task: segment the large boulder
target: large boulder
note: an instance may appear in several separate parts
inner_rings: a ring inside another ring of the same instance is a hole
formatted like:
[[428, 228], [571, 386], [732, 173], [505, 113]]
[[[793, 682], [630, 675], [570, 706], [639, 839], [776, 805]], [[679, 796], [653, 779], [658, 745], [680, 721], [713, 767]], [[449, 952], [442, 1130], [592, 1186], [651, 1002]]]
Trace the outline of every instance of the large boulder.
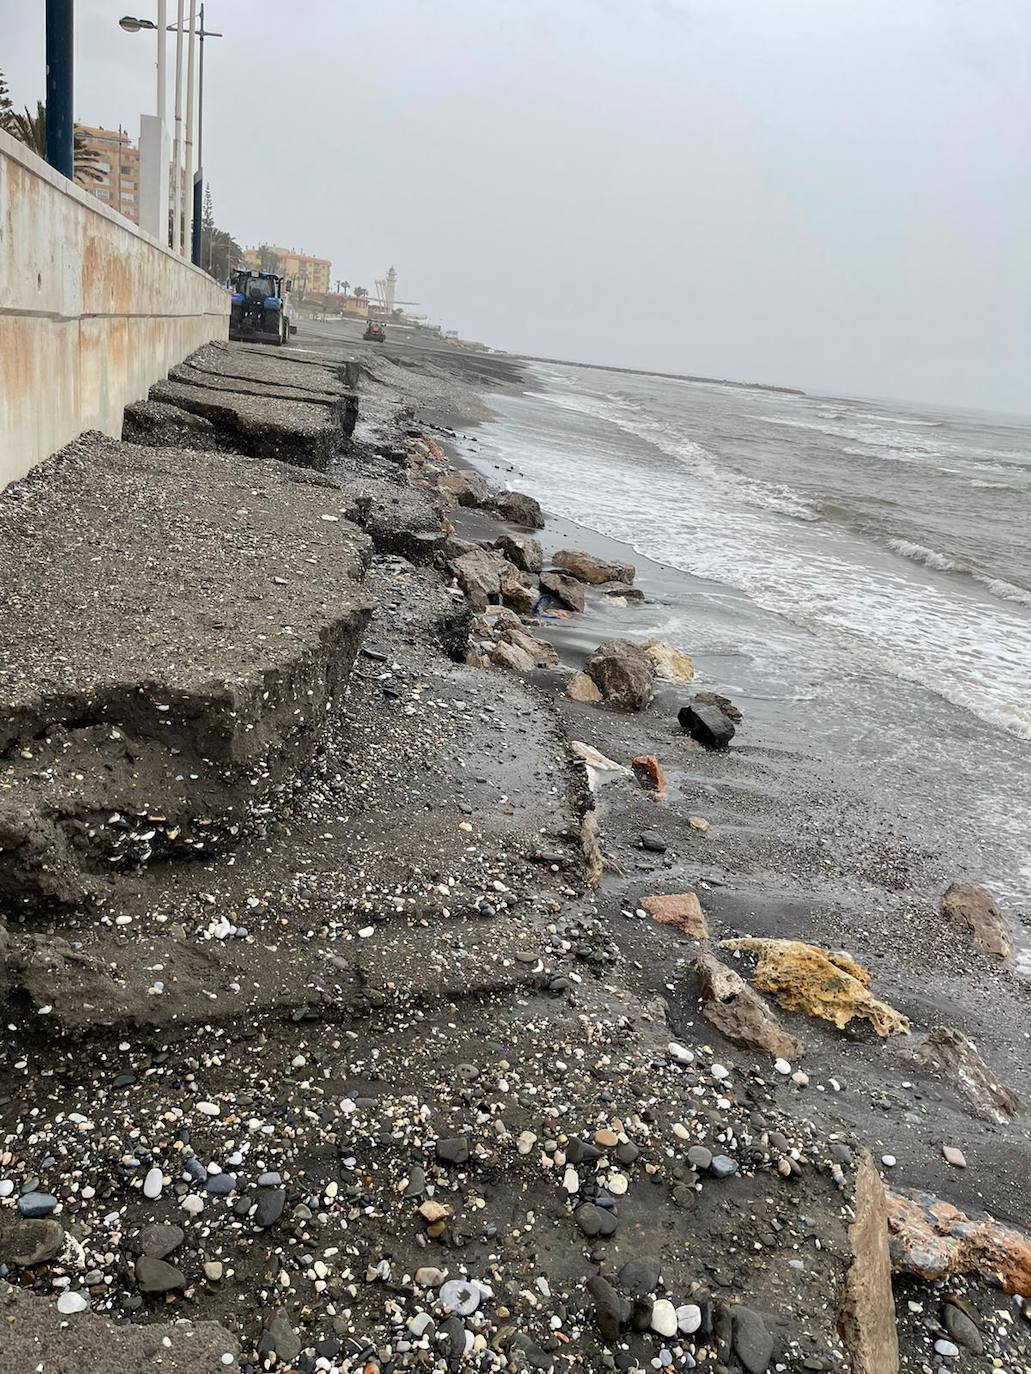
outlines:
[[540, 543], [531, 536], [517, 536], [506, 533], [500, 536], [495, 542], [495, 547], [512, 563], [521, 570], [530, 573], [539, 573], [543, 567], [543, 553]]
[[770, 1007], [737, 973], [710, 955], [702, 953], [694, 963], [699, 977], [703, 1016], [726, 1038], [737, 1045], [777, 1058], [796, 1060], [804, 1053], [802, 1043], [783, 1029]]
[[997, 1079], [971, 1042], [959, 1031], [945, 1027], [936, 1027], [915, 1051], [913, 1057], [920, 1065], [938, 1073], [964, 1096], [981, 1116], [1000, 1124], [1008, 1123], [1019, 1111], [1020, 1103], [1015, 1094]]
[[517, 612], [531, 616], [539, 598], [539, 593], [530, 576], [506, 562], [499, 568], [499, 578], [500, 592], [503, 602]]
[[717, 706], [701, 702], [696, 697], [691, 703], [679, 710], [678, 719], [681, 728], [700, 744], [709, 749], [726, 749], [735, 735], [735, 727], [727, 715]]
[[582, 584], [574, 579], [554, 571], [541, 573], [540, 580], [541, 590], [550, 595], [563, 606], [575, 612], [582, 612], [585, 607], [585, 599]]
[[501, 597], [500, 575], [504, 562], [497, 554], [476, 548], [452, 561], [450, 566], [466, 598], [475, 609], [482, 609]]
[[468, 507], [481, 507], [489, 505], [494, 494], [491, 488], [484, 478], [473, 472], [444, 473], [438, 480], [438, 487], [453, 504]]
[[575, 701], [594, 704], [600, 703], [603, 699], [601, 691], [593, 679], [583, 672], [572, 675], [566, 686], [565, 695]]
[[1008, 1293], [1031, 1297], [1031, 1240], [1027, 1235], [1004, 1226], [990, 1216], [971, 1216], [931, 1194], [918, 1191], [906, 1193], [889, 1190], [887, 1196], [889, 1238], [892, 1267], [897, 1272], [915, 1275], [927, 1281], [935, 1281], [966, 1274], [988, 1278]]
[[630, 712], [640, 710], [650, 698], [654, 676], [654, 666], [646, 653], [631, 641], [613, 640], [602, 644], [587, 659], [584, 670], [598, 686], [606, 703]]
[[504, 492], [494, 498], [493, 507], [502, 518], [520, 526], [531, 529], [543, 529], [545, 523], [540, 504], [533, 498], [520, 492]]
[[635, 569], [632, 565], [608, 562], [602, 560], [582, 551], [563, 549], [555, 553], [552, 560], [556, 567], [561, 568], [579, 581], [593, 585], [599, 585], [612, 582], [630, 584], [635, 580]]
[[722, 948], [755, 954], [759, 960], [753, 979], [758, 988], [774, 996], [783, 1009], [829, 1020], [841, 1030], [857, 1017], [868, 1021], [878, 1035], [909, 1034], [909, 1021], [896, 1010], [870, 994], [870, 973], [844, 952], [833, 952], [795, 940], [743, 937], [721, 941]]
[[677, 649], [667, 641], [656, 639], [650, 639], [641, 646], [654, 663], [657, 677], [668, 681], [685, 682], [690, 681], [694, 676], [694, 665], [690, 656]]
[[954, 883], [946, 889], [941, 900], [940, 913], [955, 927], [968, 934], [975, 948], [1004, 962], [1010, 962], [1013, 957], [1013, 946], [1008, 926], [991, 896], [985, 889], [970, 883]]

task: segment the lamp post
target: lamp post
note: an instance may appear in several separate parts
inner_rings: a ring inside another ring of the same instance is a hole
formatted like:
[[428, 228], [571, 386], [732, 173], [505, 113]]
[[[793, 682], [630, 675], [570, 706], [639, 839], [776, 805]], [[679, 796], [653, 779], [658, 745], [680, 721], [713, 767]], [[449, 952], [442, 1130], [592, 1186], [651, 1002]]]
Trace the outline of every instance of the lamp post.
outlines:
[[73, 70], [73, 0], [47, 0], [45, 27], [46, 85], [46, 160], [58, 171], [71, 180], [74, 176]]
[[[188, 91], [186, 125], [186, 188], [182, 186], [181, 154], [173, 157], [176, 171], [174, 215], [179, 229], [183, 223], [193, 228], [182, 235], [182, 247], [189, 237], [192, 261], [199, 266], [201, 262], [201, 200], [203, 180], [203, 128], [204, 40], [209, 37], [222, 38], [222, 33], [205, 29], [204, 4], [200, 4], [198, 29], [195, 22], [196, 0], [191, 0], [187, 68]], [[165, 32], [177, 32], [176, 126], [177, 136], [181, 128], [181, 82], [183, 19], [184, 0], [179, 0], [177, 24], [166, 24], [166, 0], [158, 0], [158, 22], [126, 15], [118, 22], [125, 32], [156, 31], [158, 38], [158, 113], [163, 127], [166, 108], [165, 66]], [[193, 63], [195, 38], [200, 40], [197, 103], [197, 171], [192, 173], [192, 145]], [[173, 246], [176, 252], [180, 251], [179, 233], [174, 230]]]

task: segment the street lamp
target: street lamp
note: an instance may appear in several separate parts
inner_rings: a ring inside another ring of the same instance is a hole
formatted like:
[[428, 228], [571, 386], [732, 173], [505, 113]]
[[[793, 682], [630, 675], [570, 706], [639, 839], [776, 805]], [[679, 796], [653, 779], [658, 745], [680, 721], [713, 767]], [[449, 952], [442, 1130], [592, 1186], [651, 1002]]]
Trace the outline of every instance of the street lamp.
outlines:
[[[187, 167], [192, 163], [194, 38], [200, 39], [197, 134], [197, 168], [192, 180], [192, 187], [185, 192], [181, 187], [180, 157], [176, 154], [176, 221], [180, 221], [179, 206], [182, 202], [182, 218], [189, 224], [192, 211], [191, 260], [196, 265], [201, 265], [201, 205], [203, 182], [203, 102], [204, 80], [204, 40], [209, 37], [222, 38], [223, 33], [205, 29], [204, 3], [200, 3], [199, 30], [195, 23], [195, 0], [191, 0], [191, 8], [189, 28], [187, 122], [185, 143]], [[181, 19], [175, 24], [165, 25], [166, 0], [158, 0], [158, 22], [127, 15], [119, 19], [119, 25], [125, 32], [134, 33], [145, 30], [158, 32], [158, 114], [163, 128], [166, 105], [165, 86], [165, 56], [162, 30], [177, 33], [176, 115], [177, 147], [181, 113], [181, 48], [183, 29]], [[177, 240], [173, 245], [177, 253], [180, 246]]]

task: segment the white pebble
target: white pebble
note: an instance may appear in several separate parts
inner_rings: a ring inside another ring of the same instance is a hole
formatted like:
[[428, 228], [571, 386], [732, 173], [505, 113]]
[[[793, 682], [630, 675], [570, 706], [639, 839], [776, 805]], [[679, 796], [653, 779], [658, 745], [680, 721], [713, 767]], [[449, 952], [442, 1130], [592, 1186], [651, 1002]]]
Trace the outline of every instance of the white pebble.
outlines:
[[671, 1058], [678, 1062], [691, 1065], [694, 1061], [694, 1054], [684, 1046], [676, 1042], [670, 1042], [667, 1046], [667, 1052]]
[[156, 1166], [148, 1171], [144, 1180], [143, 1187], [144, 1196], [152, 1200], [157, 1199], [161, 1194], [163, 1183], [163, 1177], [162, 1170]]
[[220, 1109], [216, 1104], [205, 1101], [201, 1101], [196, 1104], [196, 1110], [202, 1114], [207, 1116], [214, 1117], [220, 1115]]
[[721, 1063], [716, 1062], [711, 1065], [710, 1071], [711, 1075], [718, 1080], [726, 1079], [730, 1075], [730, 1070]]
[[89, 1305], [87, 1298], [79, 1292], [65, 1291], [57, 1300], [57, 1310], [64, 1315], [71, 1315], [86, 1310]]
[[701, 1308], [695, 1304], [685, 1304], [676, 1309], [677, 1322], [679, 1331], [684, 1334], [692, 1334], [700, 1328], [702, 1320]]
[[788, 1061], [782, 1058], [777, 1058], [774, 1063], [774, 1068], [777, 1073], [783, 1076], [789, 1076], [792, 1072], [792, 1066]]
[[894, 1167], [897, 1162], [896, 1156], [889, 1154], [884, 1154], [881, 1158], [882, 1164], [886, 1167]]
[[567, 1193], [574, 1194], [579, 1191], [580, 1183], [578, 1172], [571, 1164], [566, 1167], [563, 1182], [563, 1186]]
[[671, 1301], [664, 1299], [657, 1299], [653, 1306], [651, 1316], [651, 1329], [664, 1337], [672, 1337], [677, 1334], [678, 1322], [677, 1313]]
[[204, 1202], [202, 1198], [193, 1194], [185, 1196], [181, 1204], [182, 1209], [191, 1215], [199, 1215], [204, 1209]]

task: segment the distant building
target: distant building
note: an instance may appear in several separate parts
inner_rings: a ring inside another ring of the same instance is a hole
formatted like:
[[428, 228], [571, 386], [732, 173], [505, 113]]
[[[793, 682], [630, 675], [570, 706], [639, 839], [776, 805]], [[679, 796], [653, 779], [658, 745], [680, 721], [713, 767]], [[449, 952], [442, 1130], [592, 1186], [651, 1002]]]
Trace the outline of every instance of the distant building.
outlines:
[[306, 295], [310, 293], [324, 295], [329, 292], [331, 260], [321, 258], [286, 249], [279, 245], [265, 245], [244, 250], [244, 261], [251, 269], [275, 270], [277, 274], [293, 280], [295, 293]]
[[139, 151], [125, 130], [112, 130], [76, 123], [76, 132], [82, 136], [83, 145], [94, 151], [97, 160], [90, 167], [99, 175], [97, 180], [88, 179], [82, 184], [82, 188], [135, 223], [139, 223]]

